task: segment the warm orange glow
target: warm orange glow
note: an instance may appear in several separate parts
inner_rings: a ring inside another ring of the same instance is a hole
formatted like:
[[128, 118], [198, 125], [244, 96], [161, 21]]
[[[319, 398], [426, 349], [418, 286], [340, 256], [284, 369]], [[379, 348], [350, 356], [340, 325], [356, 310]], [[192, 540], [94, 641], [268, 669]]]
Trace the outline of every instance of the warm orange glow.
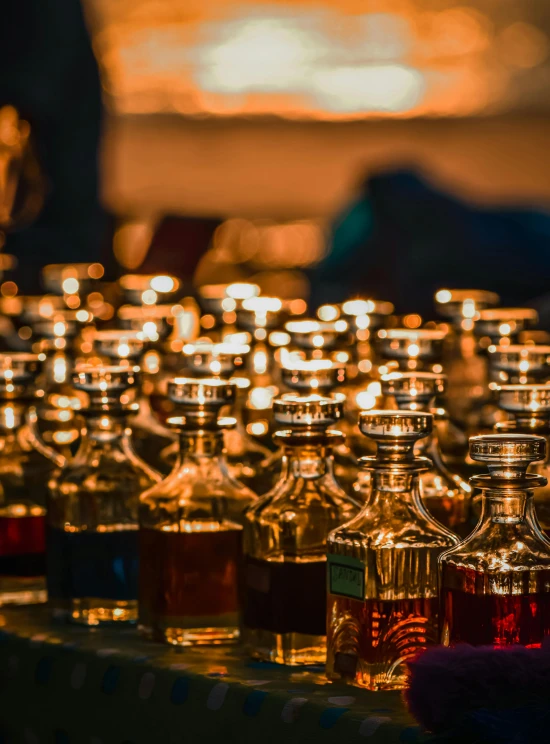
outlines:
[[121, 0], [117, 3], [92, 0], [96, 20], [94, 47], [105, 72], [105, 88], [117, 110], [126, 113], [174, 112], [193, 115], [203, 112], [219, 115], [276, 113], [292, 117], [303, 115], [323, 118], [360, 117], [375, 114], [462, 114], [483, 110], [492, 104], [510, 105], [505, 96], [510, 83], [514, 83], [516, 72], [541, 65], [548, 56], [548, 37], [531, 22], [528, 3], [513, 2], [473, 8], [447, 0], [435, 4], [414, 0], [399, 0], [389, 3], [376, 0], [366, 5], [353, 0], [321, 0], [305, 3], [255, 1], [245, 4], [193, 0], [153, 3], [148, 0]]

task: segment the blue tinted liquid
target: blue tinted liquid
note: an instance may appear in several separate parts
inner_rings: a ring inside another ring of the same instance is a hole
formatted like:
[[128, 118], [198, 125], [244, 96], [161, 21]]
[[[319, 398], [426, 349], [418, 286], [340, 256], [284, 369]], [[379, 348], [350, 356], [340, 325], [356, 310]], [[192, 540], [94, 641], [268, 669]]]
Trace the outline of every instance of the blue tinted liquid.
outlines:
[[95, 598], [99, 599], [128, 601], [137, 599], [138, 591], [138, 529], [132, 529], [107, 532], [84, 531], [80, 532], [69, 532], [54, 528], [48, 528], [47, 537], [47, 584], [49, 598], [54, 600]]

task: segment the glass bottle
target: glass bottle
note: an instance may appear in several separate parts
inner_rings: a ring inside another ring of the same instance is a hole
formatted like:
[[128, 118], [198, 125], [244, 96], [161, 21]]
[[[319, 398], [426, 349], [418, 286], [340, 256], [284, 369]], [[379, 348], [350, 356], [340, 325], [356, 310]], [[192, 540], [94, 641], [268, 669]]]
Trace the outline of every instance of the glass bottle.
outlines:
[[63, 459], [36, 439], [34, 431], [25, 420], [29, 409], [43, 391], [35, 384], [42, 365], [38, 355], [21, 352], [0, 353], [0, 605], [13, 603], [24, 604], [46, 601], [45, 576], [45, 525], [47, 482], [56, 465], [62, 465]]
[[[345, 382], [345, 366], [326, 359], [304, 360], [295, 358], [291, 356], [281, 368], [281, 380], [284, 386], [293, 392], [303, 396], [311, 394], [317, 394], [324, 397], [332, 397], [336, 400], [345, 401], [344, 396], [335, 392], [336, 388]], [[333, 444], [334, 471], [338, 481], [347, 491], [351, 489], [357, 478], [358, 470], [357, 460], [343, 437]], [[271, 475], [271, 486], [278, 481], [281, 472], [284, 448], [280, 446], [277, 451], [271, 454], [264, 462], [265, 470]], [[303, 419], [302, 425], [307, 425], [307, 419]], [[341, 420], [340, 425], [345, 425], [345, 420]]]
[[180, 431], [180, 454], [173, 471], [160, 483], [142, 494], [140, 501], [140, 630], [146, 636], [175, 645], [186, 645], [229, 642], [239, 637], [240, 613], [243, 510], [257, 498], [249, 489], [230, 476], [225, 459], [223, 432], [229, 426], [235, 426], [235, 419], [218, 417], [221, 409], [234, 401], [235, 386], [221, 379], [177, 378], [168, 384], [168, 397], [182, 409], [184, 416], [169, 419], [169, 423]]
[[[450, 320], [458, 333], [471, 330], [473, 326], [473, 321], [480, 311], [498, 305], [500, 298], [496, 293], [481, 289], [443, 289], [438, 290], [435, 294], [435, 304], [439, 314]], [[472, 321], [472, 323], [467, 322], [463, 321]]]
[[[234, 378], [235, 373], [241, 372], [251, 348], [248, 344], [228, 343], [201, 343], [185, 345], [184, 352], [186, 363], [186, 371], [189, 376], [204, 377], [217, 377], [228, 380], [234, 379], [236, 396], [233, 408], [237, 426], [226, 430], [225, 435], [226, 461], [232, 477], [245, 484], [255, 492], [265, 492], [270, 487], [269, 474], [263, 466], [264, 460], [270, 457], [271, 452], [249, 435], [244, 424], [242, 413], [242, 398], [246, 398], [247, 389], [249, 384], [247, 378]], [[164, 453], [173, 463], [177, 455], [174, 446]], [[244, 382], [247, 387], [239, 387]]]
[[[378, 399], [381, 395], [379, 366], [383, 364], [378, 357], [376, 345], [377, 331], [384, 328], [394, 310], [393, 304], [386, 301], [354, 298], [343, 302], [340, 308], [343, 315], [349, 322], [354, 335], [354, 343], [344, 353], [349, 353], [349, 360], [346, 364], [346, 381], [340, 392], [346, 396], [346, 425], [344, 429], [350, 449], [357, 456], [373, 455], [376, 449], [372, 442], [361, 435], [356, 425], [360, 411], [380, 408]], [[322, 306], [317, 313], [328, 313], [334, 306]]]
[[398, 411], [375, 411], [361, 413], [360, 430], [378, 444], [378, 455], [362, 459], [363, 466], [371, 469], [372, 487], [368, 500], [356, 517], [330, 534], [327, 543], [328, 557], [327, 674], [329, 678], [372, 690], [404, 688], [407, 683], [407, 663], [428, 645], [437, 643], [439, 601], [437, 563], [440, 553], [458, 543], [458, 538], [437, 522], [425, 509], [420, 496], [420, 474], [431, 466], [429, 461], [414, 454], [415, 443], [432, 432], [432, 417], [430, 413]]
[[47, 544], [47, 577], [49, 600], [55, 615], [68, 615], [69, 620], [86, 625], [96, 625], [113, 622], [135, 622], [137, 618], [138, 550], [138, 513], [139, 495], [161, 477], [136, 456], [132, 448], [126, 410], [121, 399], [135, 382], [135, 373], [124, 367], [80, 365], [76, 368], [73, 383], [76, 388], [88, 394], [89, 404], [82, 412], [86, 421], [77, 453], [49, 485]]
[[[36, 404], [37, 424], [44, 442], [58, 450], [66, 458], [70, 458], [77, 449], [80, 426], [77, 416], [85, 397], [79, 391], [75, 391], [71, 383], [75, 362], [75, 348], [80, 326], [76, 310], [54, 310], [55, 303], [46, 295], [39, 304], [37, 316], [31, 322], [33, 330], [40, 338], [39, 349], [46, 357], [44, 368], [46, 393]], [[91, 317], [85, 310], [86, 318]]]
[[497, 345], [509, 343], [518, 338], [519, 334], [535, 325], [538, 320], [538, 315], [535, 309], [522, 307], [518, 308], [508, 308], [499, 307], [495, 308], [487, 308], [480, 311], [475, 318], [474, 331], [479, 340], [481, 348], [486, 348], [491, 344]]
[[353, 516], [360, 508], [342, 489], [334, 478], [333, 447], [344, 439], [342, 433], [328, 429], [343, 417], [343, 402], [315, 395], [305, 396], [286, 394], [274, 401], [273, 410], [276, 423], [287, 428], [276, 433], [275, 438], [283, 450], [282, 471], [279, 479], [271, 491], [248, 509], [245, 514], [245, 588], [243, 639], [253, 657], [282, 664], [298, 665], [324, 663], [326, 656], [326, 539], [329, 532]]
[[125, 274], [118, 279], [118, 285], [122, 293], [124, 302], [138, 306], [142, 304], [174, 303], [177, 298], [176, 294], [180, 288], [180, 282], [175, 276], [168, 275]]
[[[498, 386], [504, 384], [520, 384], [539, 383], [547, 380], [550, 376], [550, 347], [545, 345], [525, 344], [509, 344], [510, 338], [503, 338], [501, 345], [490, 344], [486, 349], [485, 357], [488, 362], [488, 380], [483, 399], [478, 401], [479, 405], [473, 410], [475, 415], [471, 422], [470, 430], [472, 434], [490, 433], [498, 426], [503, 423], [503, 415], [498, 406]], [[500, 325], [510, 329], [513, 324], [511, 320], [507, 323]], [[496, 334], [497, 328], [491, 331]], [[489, 340], [487, 336], [485, 343]]]
[[[142, 384], [136, 384], [131, 392], [136, 403], [131, 412], [131, 423], [133, 435], [133, 445], [138, 456], [159, 472], [170, 471], [160, 453], [171, 444], [176, 445], [176, 437], [173, 431], [164, 426], [153, 412], [149, 396], [145, 394]], [[124, 366], [136, 372], [136, 381], [140, 376], [140, 361], [144, 356], [146, 344], [143, 332], [128, 330], [113, 329], [94, 332], [93, 337], [94, 348], [97, 353], [106, 359], [108, 364]], [[152, 277], [152, 279], [167, 278], [171, 277]]]
[[521, 434], [490, 434], [470, 438], [470, 454], [473, 460], [487, 464], [489, 474], [471, 477], [471, 486], [483, 489], [482, 515], [474, 532], [456, 547], [443, 554], [440, 559], [442, 643], [451, 646], [461, 643], [501, 647], [519, 644], [537, 649], [550, 633], [550, 542], [542, 532], [534, 510], [532, 489], [546, 485], [546, 477], [526, 472], [529, 465], [545, 458], [546, 441], [543, 437]]
[[244, 299], [240, 307], [237, 312], [237, 325], [252, 335], [254, 345], [267, 341], [268, 332], [281, 327], [283, 316], [287, 314], [283, 312], [283, 301], [277, 297], [260, 296]]
[[[198, 287], [198, 301], [202, 311], [209, 322], [203, 326], [217, 330], [223, 325], [227, 326], [234, 323], [236, 316], [232, 314], [239, 308], [244, 300], [258, 296], [261, 288], [257, 285], [245, 282], [235, 282], [231, 284], [204, 284]], [[229, 319], [226, 314], [230, 314]]]
[[99, 263], [88, 263], [70, 262], [72, 263], [48, 264], [41, 271], [43, 285], [46, 291], [62, 297], [67, 306], [73, 308], [80, 307], [81, 303], [71, 303], [71, 297], [76, 297], [81, 300], [91, 293], [98, 286], [97, 282], [104, 276], [104, 267]]
[[[449, 320], [451, 328], [446, 338], [444, 348], [443, 367], [448, 379], [448, 391], [446, 407], [453, 420], [458, 422], [460, 426], [477, 430], [480, 414], [487, 392], [488, 376], [487, 357], [479, 352], [478, 344], [474, 331], [475, 322], [481, 311], [497, 305], [500, 300], [498, 295], [487, 290], [471, 289], [441, 289], [435, 293], [435, 302], [438, 313]], [[442, 440], [441, 445], [446, 460], [455, 468], [465, 472], [464, 462], [468, 451], [468, 438], [463, 435], [448, 448], [446, 442]]]
[[[545, 460], [531, 463], [527, 472], [542, 476], [550, 481], [550, 386], [541, 384], [519, 384], [517, 385], [504, 385], [499, 388], [499, 405], [501, 409], [513, 417], [512, 421], [502, 423], [497, 426], [498, 431], [502, 433], [508, 433], [531, 434], [545, 437], [547, 444]], [[537, 517], [542, 528], [546, 535], [550, 537], [550, 483], [545, 485], [538, 487], [534, 495], [534, 501]]]
[[491, 372], [492, 382], [499, 384], [523, 384], [544, 382], [550, 378], [550, 346], [534, 344], [512, 344], [501, 346], [489, 345], [488, 352], [489, 365]]
[[299, 349], [310, 358], [318, 358], [324, 353], [349, 345], [350, 341], [349, 323], [345, 320], [341, 319], [332, 322], [309, 319], [289, 320], [285, 325], [285, 330], [291, 335], [292, 346]]
[[430, 459], [433, 465], [420, 474], [421, 491], [423, 503], [433, 517], [454, 532], [467, 534], [469, 530], [468, 521], [471, 487], [458, 474], [452, 473], [444, 463], [440, 448], [436, 418], [445, 418], [446, 414], [443, 408], [433, 408], [435, 397], [445, 394], [447, 382], [445, 375], [423, 372], [400, 373], [396, 372], [382, 378], [382, 393], [387, 396], [393, 396], [400, 410], [419, 411], [430, 411], [434, 416], [434, 424], [431, 435], [421, 440], [417, 449], [418, 454]]
[[388, 360], [390, 365], [384, 365], [388, 371], [387, 367], [392, 365], [404, 371], [421, 370], [432, 371], [434, 365], [438, 365], [441, 372], [441, 363], [444, 343], [447, 331], [440, 329], [429, 329], [421, 328], [417, 329], [394, 328], [378, 330], [377, 344], [380, 355], [383, 360]]

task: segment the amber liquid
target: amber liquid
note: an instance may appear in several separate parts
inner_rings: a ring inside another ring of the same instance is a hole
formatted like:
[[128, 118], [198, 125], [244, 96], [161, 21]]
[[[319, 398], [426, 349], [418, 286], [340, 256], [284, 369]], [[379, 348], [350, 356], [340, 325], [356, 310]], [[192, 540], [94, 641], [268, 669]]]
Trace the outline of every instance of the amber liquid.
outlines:
[[340, 680], [373, 690], [384, 689], [400, 689], [406, 686], [408, 674], [406, 662], [414, 658], [429, 645], [437, 644], [438, 634], [438, 617], [439, 601], [437, 597], [394, 600], [367, 599], [363, 601], [330, 594], [328, 600], [328, 612], [327, 623], [328, 633], [327, 644], [328, 648], [327, 673], [330, 679]]
[[[466, 568], [445, 564], [442, 571], [442, 641], [447, 645], [466, 643], [473, 645], [491, 645], [497, 647], [520, 645], [532, 648], [539, 648], [546, 637], [550, 635], [550, 570], [514, 572], [514, 589], [524, 590], [520, 593], [490, 593], [491, 579], [489, 575]], [[506, 588], [506, 582], [499, 581], [499, 588]]]
[[148, 636], [178, 645], [227, 641], [238, 637], [242, 540], [242, 529], [232, 525], [228, 529], [223, 526], [216, 530], [205, 530], [189, 532], [177, 532], [149, 529], [140, 529], [140, 572], [139, 587], [140, 629]]
[[326, 560], [306, 562], [289, 561], [285, 562], [261, 560], [245, 555], [245, 579], [244, 624], [247, 628], [266, 630], [279, 634], [292, 633], [299, 633], [324, 636], [326, 632]]

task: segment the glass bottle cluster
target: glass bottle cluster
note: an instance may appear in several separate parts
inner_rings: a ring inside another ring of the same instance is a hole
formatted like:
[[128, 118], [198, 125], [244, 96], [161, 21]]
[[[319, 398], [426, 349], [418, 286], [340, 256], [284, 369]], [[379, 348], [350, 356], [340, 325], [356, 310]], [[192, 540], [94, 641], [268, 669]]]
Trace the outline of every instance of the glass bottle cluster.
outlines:
[[[0, 352], [0, 603], [48, 602], [55, 617], [88, 626], [136, 624], [145, 637], [176, 646], [241, 642], [253, 659], [291, 665], [326, 664], [327, 678], [374, 690], [406, 687], [409, 661], [430, 644], [540, 647], [550, 632], [550, 505], [547, 442], [550, 431], [550, 347], [529, 336], [534, 310], [494, 307], [499, 298], [479, 290], [440, 290], [435, 304], [449, 323], [422, 327], [415, 315], [397, 319], [391, 304], [359, 299], [319, 308], [317, 319], [304, 319], [305, 303], [261, 296], [254, 284], [202, 287], [197, 304], [172, 304], [178, 281], [170, 277], [123, 277], [117, 328], [96, 328], [92, 309], [79, 315], [55, 301], [44, 317], [39, 302], [27, 303], [34, 334], [33, 351]], [[198, 338], [200, 324], [213, 329], [207, 338]]]

